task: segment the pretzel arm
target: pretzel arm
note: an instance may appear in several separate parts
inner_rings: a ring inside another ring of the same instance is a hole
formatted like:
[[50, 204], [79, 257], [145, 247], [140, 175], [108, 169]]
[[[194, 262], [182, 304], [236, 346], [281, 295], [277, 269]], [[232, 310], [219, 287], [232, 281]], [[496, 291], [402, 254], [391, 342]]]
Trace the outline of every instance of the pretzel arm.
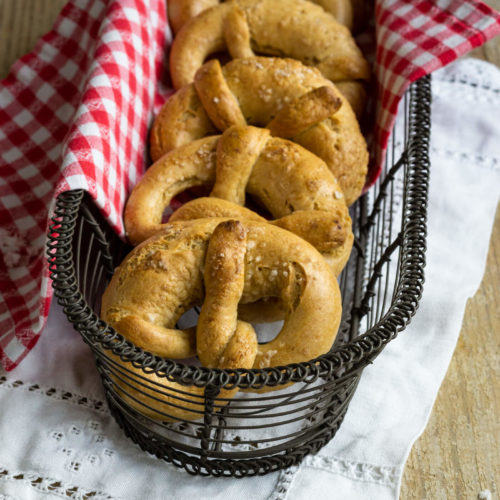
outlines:
[[[183, 27], [173, 41], [170, 54], [170, 72], [174, 88], [179, 89], [191, 83], [196, 72], [210, 54], [222, 51], [225, 49], [224, 31], [223, 27], [226, 15], [228, 10], [227, 6], [217, 6], [216, 8], [209, 9], [203, 12], [198, 16], [194, 18]], [[191, 36], [192, 26], [196, 26], [196, 36]], [[185, 56], [189, 53], [189, 57]]]
[[184, 330], [166, 328], [162, 326], [144, 320], [136, 315], [131, 314], [122, 318], [114, 323], [115, 328], [123, 334], [127, 339], [143, 349], [149, 350], [154, 345], [154, 352], [156, 355], [178, 359], [188, 358], [196, 355], [196, 335], [194, 327]]
[[252, 57], [255, 55], [251, 48], [250, 35], [248, 24], [244, 11], [235, 4], [234, 7], [227, 12], [224, 25], [223, 27], [226, 46], [230, 54], [234, 58], [241, 58]]
[[283, 108], [276, 116], [266, 127], [270, 130], [272, 135], [287, 138], [291, 138], [299, 134], [305, 130], [329, 117], [338, 111], [342, 105], [342, 101], [337, 95], [333, 88], [327, 86], [323, 86], [314, 89], [301, 96]]
[[333, 212], [309, 210], [295, 212], [289, 215], [271, 222], [273, 224], [284, 229], [286, 229], [301, 237], [313, 245], [321, 252], [328, 252], [344, 244], [351, 226], [349, 217], [345, 215], [342, 211]]
[[[211, 54], [229, 49], [231, 55], [235, 54], [239, 57], [249, 57], [253, 55], [249, 42], [250, 37], [245, 15], [235, 3], [229, 2], [214, 7], [204, 11], [185, 25], [176, 36], [173, 43], [170, 58], [170, 65], [172, 80], [174, 88], [178, 89], [192, 82], [196, 72]], [[228, 46], [229, 41], [233, 46]]]
[[137, 244], [155, 234], [162, 229], [162, 218], [164, 210], [168, 207], [173, 197], [191, 187], [203, 185], [213, 185], [215, 174], [215, 150], [218, 137], [207, 137], [172, 151], [164, 156], [148, 169], [142, 179], [134, 188], [127, 202], [124, 219], [127, 236], [132, 244]]
[[200, 360], [207, 367], [225, 367], [229, 365], [241, 368], [251, 368], [254, 362], [257, 351], [257, 342], [256, 335], [251, 326], [237, 320], [238, 304], [244, 289], [245, 275], [246, 231], [239, 221], [229, 220], [219, 224], [215, 229], [209, 241], [206, 258], [204, 275], [205, 287], [205, 300], [200, 313], [197, 329], [197, 349]]
[[243, 126], [247, 124], [236, 98], [229, 88], [221, 69], [220, 63], [216, 60], [212, 60], [203, 65], [196, 73], [194, 80], [194, 84], [200, 100], [206, 112], [210, 119], [217, 128], [222, 131], [234, 125]]
[[259, 157], [269, 137], [269, 130], [253, 127], [232, 127], [224, 132], [217, 145], [216, 172], [216, 181], [210, 196], [230, 201], [239, 205], [245, 205], [245, 195], [247, 183], [252, 171], [253, 166]]

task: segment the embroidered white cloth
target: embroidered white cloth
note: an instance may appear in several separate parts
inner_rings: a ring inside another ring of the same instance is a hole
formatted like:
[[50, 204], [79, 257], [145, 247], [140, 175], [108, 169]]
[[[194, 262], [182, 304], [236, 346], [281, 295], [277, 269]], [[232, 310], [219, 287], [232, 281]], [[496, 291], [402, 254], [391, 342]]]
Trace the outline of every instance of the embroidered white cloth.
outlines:
[[53, 304], [45, 334], [29, 356], [30, 360], [9, 373], [0, 373], [0, 500], [75, 498], [150, 500], [203, 498], [222, 500], [236, 498], [284, 500], [309, 498], [389, 500], [397, 498], [405, 460], [414, 441], [424, 429], [436, 395], [452, 355], [458, 337], [467, 298], [474, 294], [483, 275], [492, 223], [500, 191], [500, 71], [490, 64], [466, 59], [437, 72], [433, 79], [433, 116], [426, 285], [419, 311], [410, 326], [365, 370], [344, 422], [333, 441], [314, 456], [307, 457], [301, 466], [267, 476], [237, 480], [191, 477], [183, 471], [147, 455], [124, 436], [108, 412], [90, 352], [77, 333], [73, 331], [58, 306]]

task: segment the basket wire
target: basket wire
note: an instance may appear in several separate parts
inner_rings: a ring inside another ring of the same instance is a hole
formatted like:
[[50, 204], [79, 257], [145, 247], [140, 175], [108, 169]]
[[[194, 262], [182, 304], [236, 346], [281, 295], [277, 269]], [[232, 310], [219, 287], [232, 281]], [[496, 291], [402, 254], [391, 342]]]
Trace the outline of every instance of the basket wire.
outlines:
[[[429, 76], [413, 83], [401, 103], [404, 107], [403, 120], [392, 133], [383, 172], [376, 185], [351, 208], [355, 243], [349, 263], [340, 278], [344, 313], [336, 342], [329, 353], [309, 362], [256, 370], [217, 370], [161, 358], [134, 346], [99, 318], [100, 299], [116, 267], [131, 249], [113, 233], [87, 194], [79, 189], [59, 194], [50, 230], [47, 253], [55, 294], [69, 320], [93, 351], [111, 412], [126, 434], [145, 451], [185, 469], [192, 474], [241, 477], [264, 474], [299, 463], [305, 455], [316, 452], [333, 437], [342, 422], [362, 371], [407, 324], [417, 309], [424, 281], [427, 193], [428, 189], [431, 85]], [[220, 390], [240, 388], [234, 398], [220, 397]], [[173, 417], [171, 409], [183, 409], [187, 418]], [[154, 382], [146, 376], [153, 373], [166, 383]], [[202, 388], [199, 395], [188, 392], [194, 386]]]

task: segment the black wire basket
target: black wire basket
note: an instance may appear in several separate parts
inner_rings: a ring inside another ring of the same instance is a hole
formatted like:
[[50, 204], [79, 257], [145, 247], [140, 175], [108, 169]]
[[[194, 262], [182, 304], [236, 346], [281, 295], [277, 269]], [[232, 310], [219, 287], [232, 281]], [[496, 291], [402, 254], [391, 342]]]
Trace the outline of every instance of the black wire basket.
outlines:
[[[280, 367], [236, 371], [210, 369], [158, 357], [132, 345], [99, 317], [101, 296], [115, 268], [130, 250], [111, 230], [87, 194], [80, 190], [59, 194], [49, 234], [48, 255], [55, 293], [69, 320], [93, 351], [111, 412], [125, 432], [145, 451], [185, 469], [192, 474], [239, 477], [265, 474], [299, 463], [305, 455], [316, 452], [332, 438], [341, 424], [364, 367], [371, 363], [389, 341], [405, 328], [416, 310], [423, 288], [426, 239], [426, 210], [428, 189], [431, 86], [428, 76], [411, 85], [401, 104], [404, 108], [403, 121], [393, 130], [383, 171], [375, 186], [350, 209], [356, 241], [350, 260], [340, 278], [344, 313], [338, 336], [330, 352], [312, 361]], [[187, 420], [168, 413], [173, 409], [185, 409], [193, 414]], [[231, 399], [220, 397], [221, 389], [242, 389]], [[148, 416], [168, 395], [168, 402], [161, 405], [161, 418]], [[194, 386], [203, 388], [196, 397], [186, 389]], [[153, 383], [145, 375], [155, 373], [161, 382]]]

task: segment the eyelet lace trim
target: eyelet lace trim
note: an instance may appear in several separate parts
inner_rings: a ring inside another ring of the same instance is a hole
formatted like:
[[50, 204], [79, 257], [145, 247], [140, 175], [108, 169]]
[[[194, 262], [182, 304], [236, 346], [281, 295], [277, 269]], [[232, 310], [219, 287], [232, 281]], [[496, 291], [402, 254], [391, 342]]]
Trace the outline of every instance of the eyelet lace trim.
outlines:
[[400, 470], [398, 467], [384, 466], [374, 465], [367, 463], [350, 461], [334, 457], [315, 455], [310, 455], [305, 458], [303, 465], [309, 467], [319, 469], [341, 475], [350, 479], [366, 482], [368, 482], [390, 486], [396, 486], [398, 481]]
[[469, 154], [464, 152], [459, 152], [446, 149], [442, 148], [431, 147], [431, 152], [438, 155], [454, 159], [458, 161], [466, 161], [495, 170], [495, 171], [500, 170], [500, 159], [496, 157], [490, 156]]
[[[0, 482], [5, 481], [20, 481], [38, 492], [51, 494], [65, 499], [84, 500], [113, 500], [113, 497], [103, 492], [83, 488], [65, 484], [61, 481], [51, 478], [42, 477], [35, 473], [29, 472], [10, 472], [6, 469], [0, 466]], [[15, 500], [10, 496], [0, 495], [0, 500]]]
[[299, 466], [293, 466], [289, 468], [282, 470], [280, 473], [274, 490], [268, 498], [268, 500], [285, 500], [288, 493], [289, 489], [296, 474], [299, 469]]
[[267, 500], [285, 500], [292, 484], [294, 478], [301, 467], [308, 467], [323, 470], [334, 474], [338, 474], [353, 480], [385, 485], [392, 487], [396, 487], [401, 470], [397, 467], [383, 466], [374, 465], [366, 463], [350, 461], [333, 457], [314, 455], [307, 455], [300, 466], [294, 466], [280, 472], [275, 488]]
[[17, 380], [11, 381], [4, 376], [0, 376], [0, 388], [2, 388], [22, 390], [39, 394], [61, 401], [65, 401], [73, 405], [82, 406], [101, 413], [109, 414], [109, 410], [104, 402], [99, 400], [73, 393], [60, 389], [52, 387], [50, 388], [44, 387], [38, 384], [32, 384]]
[[[444, 74], [440, 73], [436, 80], [465, 85], [482, 90], [491, 92], [495, 94], [500, 94], [500, 88], [497, 88], [493, 85], [491, 73], [495, 70], [484, 64], [484, 62], [473, 59], [467, 59], [462, 62], [462, 65], [458, 66], [455, 70]], [[467, 68], [468, 72], [464, 72], [464, 64]]]
[[[285, 500], [294, 478], [300, 468], [304, 466], [319, 469], [346, 477], [353, 480], [376, 483], [391, 486], [396, 486], [400, 471], [397, 467], [387, 467], [358, 462], [353, 462], [334, 457], [308, 455], [304, 460], [301, 466], [294, 466], [281, 471], [278, 477], [276, 485], [268, 500]], [[7, 469], [0, 467], [0, 481], [21, 481], [38, 491], [76, 500], [106, 500], [114, 498], [104, 493], [85, 489], [75, 486], [67, 485], [53, 478], [45, 478], [31, 472], [18, 472], [10, 473]], [[109, 413], [103, 401], [72, 393], [56, 388], [48, 388], [35, 384], [26, 383], [19, 380], [11, 381], [4, 376], [0, 376], [0, 388], [23, 390], [38, 393], [54, 399], [85, 407], [105, 414]], [[237, 443], [242, 438], [233, 433], [229, 433], [234, 444], [237, 448], [252, 449], [250, 445]], [[16, 500], [9, 496], [1, 495], [0, 500]]]

